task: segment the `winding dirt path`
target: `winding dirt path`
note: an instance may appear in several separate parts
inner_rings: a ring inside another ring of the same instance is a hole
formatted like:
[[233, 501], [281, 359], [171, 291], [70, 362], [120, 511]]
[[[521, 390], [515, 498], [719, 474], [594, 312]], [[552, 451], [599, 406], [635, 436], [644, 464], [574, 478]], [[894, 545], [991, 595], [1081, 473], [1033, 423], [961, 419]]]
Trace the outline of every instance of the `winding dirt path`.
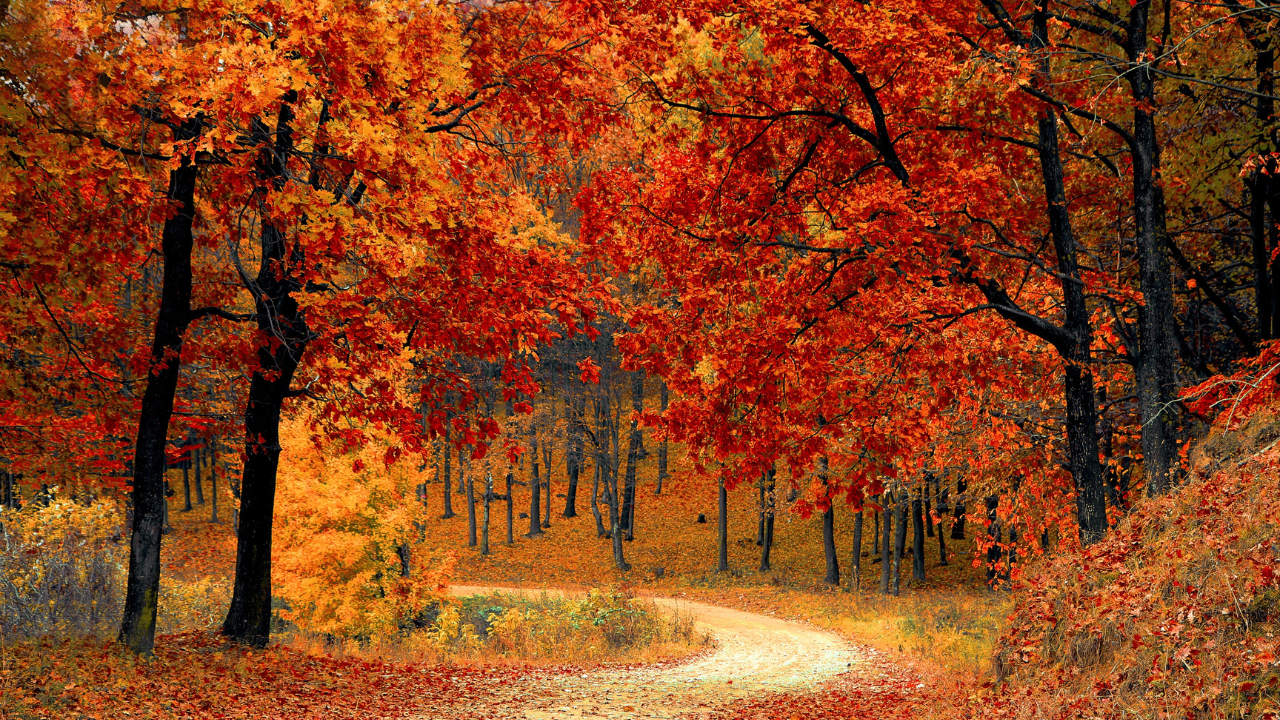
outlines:
[[[548, 679], [530, 694], [520, 711], [507, 707], [492, 717], [523, 718], [527, 720], [558, 718], [608, 719], [623, 718], [694, 718], [722, 704], [763, 693], [803, 692], [847, 670], [865, 658], [859, 650], [834, 634], [785, 620], [698, 602], [654, 597], [656, 604], [674, 612], [694, 615], [696, 626], [714, 636], [717, 649], [692, 661], [627, 670], [603, 670]], [[450, 593], [460, 596], [490, 591], [535, 595], [550, 591], [468, 586], [456, 586]]]

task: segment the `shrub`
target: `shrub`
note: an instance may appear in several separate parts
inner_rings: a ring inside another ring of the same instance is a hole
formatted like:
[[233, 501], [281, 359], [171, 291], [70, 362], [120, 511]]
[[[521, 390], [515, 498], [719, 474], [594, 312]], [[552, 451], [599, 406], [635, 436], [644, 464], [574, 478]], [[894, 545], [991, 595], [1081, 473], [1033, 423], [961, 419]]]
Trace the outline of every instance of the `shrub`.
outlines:
[[123, 601], [124, 564], [127, 560], [127, 545], [117, 540], [122, 518], [114, 504], [100, 501], [86, 506], [69, 500], [55, 500], [46, 506], [30, 505], [20, 511], [0, 510], [0, 634], [7, 638], [56, 637], [108, 635], [117, 628]]

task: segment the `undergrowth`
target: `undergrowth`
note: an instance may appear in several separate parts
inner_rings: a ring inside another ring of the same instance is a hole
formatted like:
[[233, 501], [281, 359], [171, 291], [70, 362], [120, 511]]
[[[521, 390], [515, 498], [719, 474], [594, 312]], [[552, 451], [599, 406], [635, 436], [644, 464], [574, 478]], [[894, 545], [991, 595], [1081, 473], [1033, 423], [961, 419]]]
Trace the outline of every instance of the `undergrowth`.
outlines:
[[295, 649], [338, 656], [375, 657], [407, 662], [441, 662], [473, 665], [550, 665], [656, 661], [689, 655], [710, 646], [710, 637], [695, 629], [692, 617], [686, 614], [670, 614], [657, 607], [654, 602], [616, 590], [593, 589], [579, 598], [543, 593], [536, 595], [492, 593], [447, 600], [425, 608], [418, 620], [421, 627], [411, 628], [399, 635], [352, 639], [295, 630], [283, 643]]

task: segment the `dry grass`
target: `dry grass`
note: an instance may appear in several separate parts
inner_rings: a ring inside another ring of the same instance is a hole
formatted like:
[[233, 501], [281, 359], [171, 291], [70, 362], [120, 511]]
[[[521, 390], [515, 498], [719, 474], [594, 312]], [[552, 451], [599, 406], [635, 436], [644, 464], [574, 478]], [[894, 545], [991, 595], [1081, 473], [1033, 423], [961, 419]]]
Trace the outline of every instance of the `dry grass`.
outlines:
[[594, 589], [579, 598], [545, 594], [534, 596], [493, 593], [455, 599], [425, 610], [420, 620], [423, 626], [398, 636], [352, 640], [297, 631], [288, 633], [279, 641], [288, 647], [312, 654], [401, 662], [487, 666], [556, 666], [574, 664], [631, 664], [663, 661], [686, 657], [710, 648], [711, 637], [695, 629], [691, 615], [666, 613], [652, 601], [622, 592]]

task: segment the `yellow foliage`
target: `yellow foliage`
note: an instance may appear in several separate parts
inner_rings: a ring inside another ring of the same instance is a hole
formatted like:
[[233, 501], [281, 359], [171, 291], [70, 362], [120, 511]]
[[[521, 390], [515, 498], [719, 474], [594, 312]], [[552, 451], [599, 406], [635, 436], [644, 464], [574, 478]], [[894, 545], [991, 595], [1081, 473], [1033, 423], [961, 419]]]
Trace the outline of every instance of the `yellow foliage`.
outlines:
[[122, 525], [120, 514], [115, 504], [99, 501], [86, 505], [61, 498], [44, 507], [34, 503], [20, 511], [0, 510], [0, 633], [7, 635], [93, 634], [105, 632], [118, 618], [117, 610], [122, 596], [123, 564], [127, 557], [127, 544], [115, 541]]
[[[408, 626], [427, 605], [439, 598], [454, 560], [450, 554], [423, 553], [420, 547], [426, 512], [416, 493], [419, 484], [427, 480], [416, 459], [403, 457], [388, 465], [385, 461], [394, 442], [387, 434], [371, 431], [372, 441], [352, 452], [341, 452], [335, 445], [313, 443], [304, 418], [295, 418], [284, 423], [281, 440], [288, 460], [280, 465], [273, 540], [275, 594], [285, 603], [279, 614], [304, 630], [348, 637], [370, 637], [396, 633]], [[408, 550], [408, 574], [400, 553]]]

